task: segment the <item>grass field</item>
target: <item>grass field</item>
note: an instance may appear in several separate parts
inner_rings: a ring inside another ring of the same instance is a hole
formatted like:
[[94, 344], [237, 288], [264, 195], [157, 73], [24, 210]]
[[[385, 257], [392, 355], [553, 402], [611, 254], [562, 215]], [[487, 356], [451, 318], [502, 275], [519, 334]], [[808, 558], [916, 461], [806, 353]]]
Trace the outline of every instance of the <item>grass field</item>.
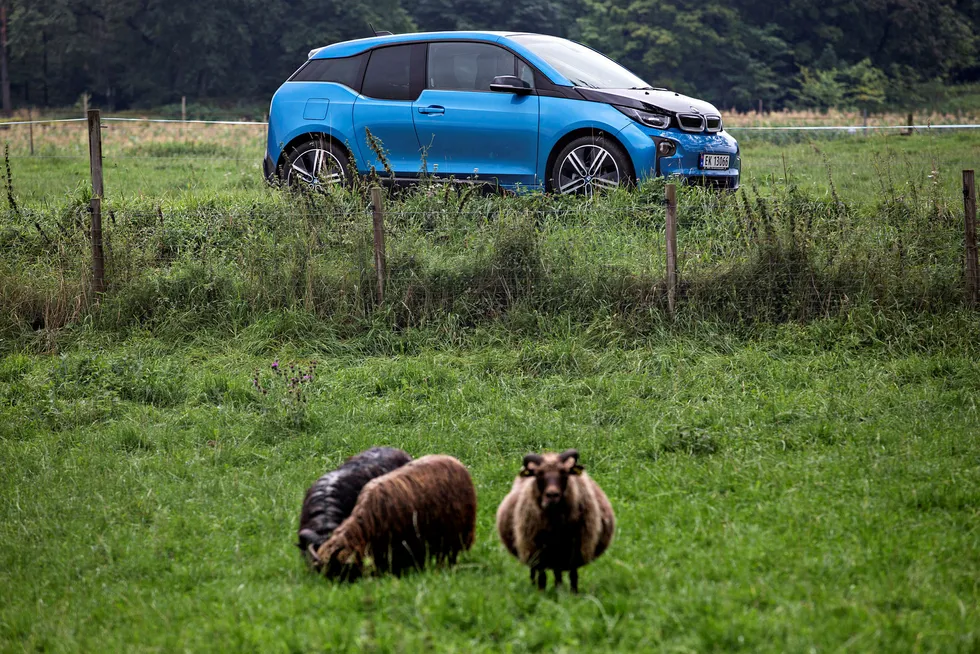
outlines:
[[[896, 132], [876, 133], [869, 136], [832, 132], [776, 132], [740, 131], [737, 126], [730, 129], [743, 145], [743, 183], [761, 185], [784, 179], [829, 195], [832, 185], [847, 200], [860, 201], [884, 185], [897, 185], [909, 180], [941, 184], [950, 196], [958, 196], [961, 169], [975, 166], [980, 157], [980, 130], [946, 131], [922, 131], [909, 138]], [[125, 123], [107, 123], [104, 132], [105, 175], [107, 194], [112, 203], [134, 198], [149, 198], [157, 202], [212, 197], [216, 194], [231, 194], [250, 199], [266, 194], [261, 171], [265, 132], [262, 126], [189, 125]], [[58, 206], [67, 197], [90, 187], [86, 126], [83, 122], [37, 126], [34, 133], [35, 157], [29, 156], [27, 127], [10, 126], [0, 139], [9, 143], [14, 190], [23, 205]], [[750, 115], [734, 117], [731, 122], [748, 126], [816, 123], [853, 124], [857, 115], [788, 114], [766, 121], [753, 120]], [[949, 123], [953, 116], [934, 117]]]
[[[977, 438], [980, 369], [975, 339], [923, 347], [916, 335], [883, 338], [869, 325], [830, 323], [804, 328], [789, 326], [750, 341], [710, 332], [621, 343], [603, 334], [480, 331], [466, 336], [464, 345], [446, 347], [444, 335], [426, 335], [436, 342], [296, 342], [284, 345], [257, 330], [223, 342], [203, 339], [189, 346], [138, 335], [113, 343], [91, 334], [57, 358], [11, 354], [2, 362], [3, 438], [0, 641], [4, 650], [163, 650], [560, 651], [840, 651], [974, 651], [978, 648], [980, 448]], [[457, 568], [338, 586], [308, 575], [292, 543], [302, 494], [312, 480], [353, 452], [378, 444], [394, 444], [416, 454], [447, 451], [469, 465], [479, 492], [478, 543]], [[493, 532], [493, 514], [527, 450], [580, 448], [584, 463], [610, 496], [619, 518], [617, 538], [607, 555], [583, 571], [581, 596], [531, 590], [525, 570], [505, 554]], [[324, 374], [311, 385], [309, 409], [300, 412], [253, 395], [249, 377], [277, 357], [285, 363], [317, 359]], [[976, 334], [974, 316], [901, 328]]]
[[[424, 187], [387, 200], [389, 278], [386, 304], [374, 306], [368, 207], [362, 189], [306, 199], [268, 189], [260, 180], [261, 133], [203, 131], [183, 136], [112, 125], [106, 136], [108, 292], [97, 306], [90, 295], [84, 206], [88, 163], [67, 127], [32, 159], [11, 142], [12, 190], [0, 241], [0, 651], [513, 651], [978, 652], [980, 642], [980, 313], [962, 308], [962, 208], [958, 171], [980, 161], [980, 141], [973, 133], [790, 141], [745, 139], [745, 189], [729, 197], [683, 188], [680, 194], [682, 293], [674, 320], [665, 306], [662, 186], [655, 183], [593, 201], [539, 197], [481, 198], [460, 190]], [[315, 478], [353, 453], [380, 444], [455, 455], [470, 468], [479, 494], [477, 543], [456, 568], [336, 585], [308, 574], [293, 543], [302, 495]], [[492, 519], [526, 451], [575, 447], [617, 511], [618, 530], [609, 552], [581, 572], [580, 593], [532, 590], [526, 571], [497, 543]], [[259, 396], [250, 384], [276, 361], [300, 366], [316, 359], [319, 371], [300, 405], [278, 390]]]

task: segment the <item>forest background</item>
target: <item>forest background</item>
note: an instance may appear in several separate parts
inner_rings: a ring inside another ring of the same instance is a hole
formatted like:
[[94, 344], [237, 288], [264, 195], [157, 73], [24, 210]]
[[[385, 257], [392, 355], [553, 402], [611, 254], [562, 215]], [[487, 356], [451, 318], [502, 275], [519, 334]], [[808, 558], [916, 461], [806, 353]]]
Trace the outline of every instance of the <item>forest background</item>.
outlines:
[[668, 0], [524, 0], [519, 3], [479, 3], [460, 0], [374, 0], [229, 0], [223, 3], [180, 0], [4, 0], [11, 106], [66, 107], [83, 104], [83, 97], [110, 111], [165, 107], [186, 97], [199, 105], [239, 106], [239, 113], [261, 113], [273, 91], [305, 60], [308, 50], [337, 41], [370, 36], [373, 28], [392, 31], [483, 29], [529, 31], [564, 36], [588, 44], [635, 71], [649, 83], [702, 97], [727, 110], [847, 108], [870, 112], [941, 108], [945, 111], [976, 106], [980, 73], [980, 0], [786, 0], [707, 0], [697, 3]]

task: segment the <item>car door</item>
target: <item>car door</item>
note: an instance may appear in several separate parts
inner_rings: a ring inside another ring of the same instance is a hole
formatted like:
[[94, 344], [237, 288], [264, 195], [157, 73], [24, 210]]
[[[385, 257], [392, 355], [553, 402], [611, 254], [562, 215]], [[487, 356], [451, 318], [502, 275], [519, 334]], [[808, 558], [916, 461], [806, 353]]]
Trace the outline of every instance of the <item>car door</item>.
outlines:
[[538, 152], [538, 97], [534, 94], [521, 94], [490, 91], [490, 84], [495, 76], [517, 74], [533, 82], [533, 73], [509, 51], [494, 44], [473, 41], [429, 42], [424, 90], [415, 102], [414, 120], [419, 142], [425, 151], [429, 172], [463, 178], [495, 179], [505, 184], [534, 182]]
[[423, 80], [425, 44], [405, 44], [383, 47], [371, 51], [360, 92], [353, 106], [353, 124], [357, 142], [353, 145], [361, 155], [365, 170], [372, 166], [381, 174], [385, 175], [385, 167], [377, 151], [382, 150], [394, 174], [399, 177], [418, 175], [421, 165], [421, 152], [413, 120], [413, 101], [419, 94]]

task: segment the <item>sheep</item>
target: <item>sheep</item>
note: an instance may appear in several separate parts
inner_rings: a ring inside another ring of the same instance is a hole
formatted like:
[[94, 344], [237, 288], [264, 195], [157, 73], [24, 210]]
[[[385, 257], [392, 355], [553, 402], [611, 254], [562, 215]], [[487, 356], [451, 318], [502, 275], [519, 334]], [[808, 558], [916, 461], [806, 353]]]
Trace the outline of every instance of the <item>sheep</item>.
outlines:
[[476, 492], [468, 471], [457, 459], [444, 455], [428, 455], [411, 462], [366, 484], [351, 514], [316, 551], [313, 568], [329, 577], [351, 580], [361, 577], [368, 559], [372, 559], [376, 573], [390, 572], [398, 576], [405, 570], [413, 568], [422, 569], [429, 558], [454, 565], [459, 552], [470, 548], [475, 540]]
[[311, 565], [317, 549], [350, 514], [364, 485], [373, 479], [392, 471], [411, 461], [412, 457], [400, 449], [388, 447], [375, 447], [348, 458], [340, 467], [323, 475], [308, 489], [302, 507], [298, 532], [298, 547]]
[[570, 449], [560, 453], [529, 454], [524, 457], [523, 466], [510, 491], [499, 506], [496, 516], [498, 535], [509, 552], [530, 568], [531, 581], [543, 590], [547, 586], [546, 570], [553, 569], [556, 588], [562, 584], [562, 571], [568, 570], [572, 592], [578, 592], [578, 568], [587, 564], [602, 554], [612, 542], [615, 526], [614, 513], [607, 497], [595, 481], [585, 473], [576, 450]]

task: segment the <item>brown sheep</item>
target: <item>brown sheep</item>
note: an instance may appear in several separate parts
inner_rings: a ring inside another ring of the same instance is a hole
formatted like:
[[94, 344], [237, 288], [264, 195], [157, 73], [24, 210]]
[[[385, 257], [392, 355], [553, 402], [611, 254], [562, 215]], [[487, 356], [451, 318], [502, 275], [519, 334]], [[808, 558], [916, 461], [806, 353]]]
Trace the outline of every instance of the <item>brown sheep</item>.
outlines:
[[523, 466], [510, 491], [498, 508], [496, 522], [500, 538], [510, 553], [530, 567], [532, 584], [536, 578], [539, 589], [547, 586], [546, 570], [553, 569], [556, 587], [562, 584], [562, 571], [568, 570], [572, 592], [578, 591], [578, 569], [601, 555], [608, 547], [613, 537], [615, 525], [614, 513], [608, 499], [597, 483], [588, 476], [578, 461], [578, 452], [572, 449], [561, 453], [528, 454], [524, 457]]
[[352, 580], [362, 576], [366, 559], [371, 558], [377, 573], [390, 572], [397, 574], [412, 568], [422, 569], [429, 557], [455, 564], [458, 553], [471, 547], [475, 538], [476, 506], [476, 491], [467, 469], [454, 457], [443, 455], [429, 455], [408, 463], [365, 484], [352, 513], [317, 550], [313, 567], [330, 577]]
[[368, 482], [393, 470], [411, 461], [412, 457], [400, 449], [388, 447], [375, 447], [348, 458], [340, 467], [323, 475], [307, 491], [302, 507], [298, 532], [298, 548], [312, 564], [316, 550], [351, 513], [362, 489]]

